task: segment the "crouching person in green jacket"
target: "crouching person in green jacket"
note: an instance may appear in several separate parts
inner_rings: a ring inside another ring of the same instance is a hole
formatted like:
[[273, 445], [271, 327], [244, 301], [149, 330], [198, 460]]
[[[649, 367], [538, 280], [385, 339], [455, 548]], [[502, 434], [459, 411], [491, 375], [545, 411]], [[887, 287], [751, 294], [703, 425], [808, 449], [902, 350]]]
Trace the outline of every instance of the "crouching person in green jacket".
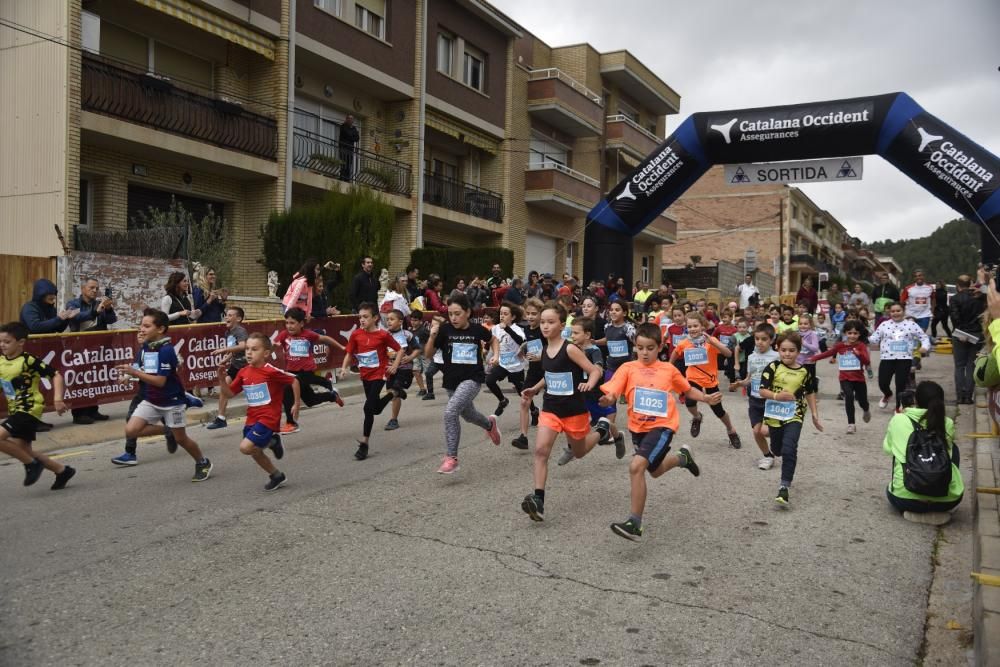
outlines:
[[954, 443], [954, 421], [945, 416], [944, 392], [941, 386], [931, 380], [918, 383], [915, 394], [916, 407], [908, 407], [891, 419], [883, 444], [884, 451], [893, 457], [893, 475], [887, 490], [889, 503], [908, 520], [918, 523], [942, 525], [948, 522], [954, 509], [962, 499], [964, 487], [959, 467], [959, 449]]

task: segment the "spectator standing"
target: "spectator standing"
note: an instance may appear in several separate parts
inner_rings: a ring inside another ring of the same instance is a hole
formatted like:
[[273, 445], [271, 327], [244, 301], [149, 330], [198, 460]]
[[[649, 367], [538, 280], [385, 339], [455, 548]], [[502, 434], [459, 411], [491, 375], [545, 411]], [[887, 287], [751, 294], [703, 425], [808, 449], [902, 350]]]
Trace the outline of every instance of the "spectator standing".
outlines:
[[415, 299], [423, 294], [423, 291], [420, 286], [419, 275], [419, 268], [411, 266], [407, 269], [406, 276], [406, 288], [408, 299], [411, 303]]
[[877, 320], [885, 316], [885, 311], [889, 303], [900, 301], [900, 296], [898, 288], [890, 282], [888, 274], [883, 272], [878, 275], [879, 283], [873, 288], [871, 296], [873, 303], [875, 315]]
[[313, 301], [317, 281], [321, 276], [321, 267], [316, 259], [308, 259], [293, 276], [292, 280], [282, 300], [282, 313], [292, 308], [298, 308], [311, 316], [313, 309]]
[[374, 262], [372, 256], [366, 256], [362, 259], [360, 271], [353, 278], [349, 291], [349, 301], [354, 312], [358, 312], [358, 307], [363, 303], [378, 304], [378, 297], [379, 285], [373, 273]]
[[483, 307], [490, 299], [490, 294], [484, 282], [478, 276], [474, 276], [470, 283], [464, 288], [464, 293], [468, 298], [472, 309], [476, 310]]
[[[340, 128], [339, 139], [339, 158], [341, 162], [341, 180], [348, 182], [352, 180], [353, 174], [353, 169], [357, 147], [360, 137], [359, 131], [354, 124], [354, 119], [352, 115], [348, 114]], [[371, 303], [375, 303], [372, 299]]]
[[806, 278], [797, 293], [795, 303], [805, 303], [807, 307], [807, 312], [811, 313], [815, 313], [818, 306], [818, 294], [812, 282], [812, 278]]
[[955, 387], [958, 404], [973, 404], [974, 385], [973, 372], [977, 355], [983, 344], [984, 334], [982, 326], [982, 315], [986, 308], [985, 295], [978, 289], [972, 287], [970, 276], [962, 275], [957, 280], [956, 284], [958, 292], [952, 297], [950, 305], [950, 314], [954, 331], [951, 335], [955, 370]]
[[859, 309], [863, 307], [867, 308], [871, 308], [871, 300], [867, 293], [864, 292], [862, 286], [859, 284], [855, 284], [853, 291], [848, 300], [848, 306]]
[[486, 283], [487, 288], [491, 292], [494, 290], [498, 289], [506, 284], [506, 280], [502, 277], [501, 266], [497, 263], [493, 263], [491, 270], [491, 274]]
[[944, 281], [938, 281], [935, 291], [935, 306], [932, 314], [931, 333], [931, 338], [937, 338], [936, 330], [938, 323], [942, 324], [946, 335], [950, 338], [953, 334], [949, 325], [949, 302], [947, 289]]
[[217, 274], [214, 268], [206, 267], [203, 274], [199, 275], [198, 282], [192, 292], [195, 308], [201, 311], [201, 315], [198, 319], [198, 323], [210, 323], [221, 322], [226, 308], [226, 303], [228, 296], [228, 290], [220, 290], [216, 289]]
[[547, 273], [542, 276], [541, 290], [539, 298], [544, 302], [557, 299], [558, 294], [553, 281], [553, 277], [551, 273]]
[[753, 279], [752, 274], [747, 273], [743, 283], [737, 286], [736, 290], [739, 298], [739, 307], [742, 311], [751, 305], [751, 299], [756, 295], [758, 302], [760, 294], [759, 290], [753, 283]]
[[401, 312], [404, 318], [409, 317], [411, 312], [406, 288], [408, 279], [406, 275], [399, 275], [389, 286], [380, 304], [379, 310], [383, 317], [383, 323], [387, 314], [393, 310], [397, 310]]
[[505, 300], [515, 305], [522, 305], [526, 298], [524, 292], [524, 287], [523, 280], [520, 278], [514, 277], [509, 288], [505, 294]]
[[526, 298], [541, 298], [541, 285], [539, 281], [539, 275], [537, 271], [531, 270], [528, 275], [528, 282], [524, 289]]
[[444, 302], [441, 295], [444, 285], [443, 280], [438, 276], [432, 274], [428, 280], [428, 286], [424, 294], [426, 307], [424, 312], [436, 311], [441, 314], [447, 314], [448, 308]]
[[70, 326], [70, 321], [80, 313], [75, 310], [57, 310], [55, 305], [58, 291], [54, 283], [47, 279], [42, 278], [35, 281], [31, 300], [23, 305], [20, 312], [20, 322], [28, 327], [30, 334], [60, 333]]
[[[98, 298], [99, 285], [97, 280], [93, 278], [86, 278], [83, 283], [80, 297], [69, 301], [66, 305], [66, 309], [70, 311], [77, 310], [78, 314], [70, 320], [70, 330], [75, 331], [106, 331], [109, 325], [117, 322], [117, 316], [113, 308], [113, 302], [109, 296]], [[76, 407], [71, 409], [74, 423], [86, 425], [92, 424], [96, 421], [107, 421], [110, 417], [100, 412], [98, 404], [93, 406]]]
[[187, 274], [178, 271], [171, 274], [165, 287], [166, 294], [161, 300], [161, 311], [167, 314], [170, 325], [182, 325], [196, 322], [201, 315], [200, 311], [194, 308], [190, 290], [190, 283]]

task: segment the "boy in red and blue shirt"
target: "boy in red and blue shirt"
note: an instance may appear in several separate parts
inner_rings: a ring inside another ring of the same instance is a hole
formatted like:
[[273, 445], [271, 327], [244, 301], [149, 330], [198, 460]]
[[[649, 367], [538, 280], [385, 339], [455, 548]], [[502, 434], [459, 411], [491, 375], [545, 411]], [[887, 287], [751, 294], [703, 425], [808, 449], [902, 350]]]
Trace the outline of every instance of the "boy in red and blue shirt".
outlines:
[[[285, 329], [279, 333], [274, 342], [283, 349], [286, 371], [293, 374], [299, 380], [301, 393], [301, 402], [310, 407], [326, 402], [335, 402], [342, 407], [343, 401], [330, 380], [315, 373], [317, 367], [313, 354], [313, 346], [318, 343], [336, 347], [343, 351], [345, 347], [334, 339], [305, 328], [306, 313], [299, 308], [289, 308], [285, 314]], [[283, 434], [299, 432], [298, 419], [291, 414], [292, 398], [290, 391], [285, 391], [283, 401], [286, 417], [286, 425], [279, 430]], [[320, 395], [313, 392], [312, 385], [322, 386], [328, 390], [328, 394]]]

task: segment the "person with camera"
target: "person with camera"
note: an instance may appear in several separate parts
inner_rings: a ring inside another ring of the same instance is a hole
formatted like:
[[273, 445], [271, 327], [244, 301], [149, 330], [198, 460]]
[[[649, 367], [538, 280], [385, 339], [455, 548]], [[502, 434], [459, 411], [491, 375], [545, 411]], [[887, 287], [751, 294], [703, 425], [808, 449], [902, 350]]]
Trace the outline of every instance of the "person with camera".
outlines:
[[198, 278], [192, 292], [195, 308], [202, 311], [196, 322], [200, 323], [214, 323], [221, 322], [226, 309], [226, 303], [228, 296], [228, 289], [218, 289], [216, 285], [217, 277], [215, 269], [207, 266]]
[[955, 371], [955, 390], [958, 404], [974, 404], [974, 383], [973, 374], [976, 358], [983, 345], [984, 335], [982, 321], [982, 314], [986, 309], [986, 295], [977, 287], [973, 287], [970, 275], [960, 275], [956, 282], [957, 292], [951, 299], [949, 308], [952, 325], [951, 339]]
[[[83, 280], [80, 296], [67, 302], [66, 307], [67, 311], [77, 311], [76, 315], [69, 319], [69, 329], [74, 332], [87, 331], [105, 331], [117, 321], [111, 289], [107, 288], [102, 297], [99, 297], [99, 284], [96, 278], [88, 277]], [[96, 421], [107, 421], [110, 417], [100, 412], [97, 405], [82, 407], [71, 408], [74, 423], [86, 425], [92, 424]]]

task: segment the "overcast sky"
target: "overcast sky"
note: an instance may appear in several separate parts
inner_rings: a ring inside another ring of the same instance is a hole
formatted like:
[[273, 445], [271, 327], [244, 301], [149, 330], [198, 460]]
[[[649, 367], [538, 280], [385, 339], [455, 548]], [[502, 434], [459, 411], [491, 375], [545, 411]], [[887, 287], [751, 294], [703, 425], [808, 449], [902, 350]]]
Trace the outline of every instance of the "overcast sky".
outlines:
[[[600, 51], [627, 49], [681, 95], [681, 113], [668, 117], [668, 134], [691, 113], [863, 96], [901, 91], [910, 94], [922, 107], [997, 155], [1000, 149], [1000, 0], [891, 0], [808, 2], [797, 0], [688, 0], [492, 0], [494, 5], [551, 46], [588, 42]], [[958, 215], [880, 157], [866, 156], [863, 182], [799, 185], [817, 205], [830, 211], [854, 235], [865, 241], [922, 237]]]

